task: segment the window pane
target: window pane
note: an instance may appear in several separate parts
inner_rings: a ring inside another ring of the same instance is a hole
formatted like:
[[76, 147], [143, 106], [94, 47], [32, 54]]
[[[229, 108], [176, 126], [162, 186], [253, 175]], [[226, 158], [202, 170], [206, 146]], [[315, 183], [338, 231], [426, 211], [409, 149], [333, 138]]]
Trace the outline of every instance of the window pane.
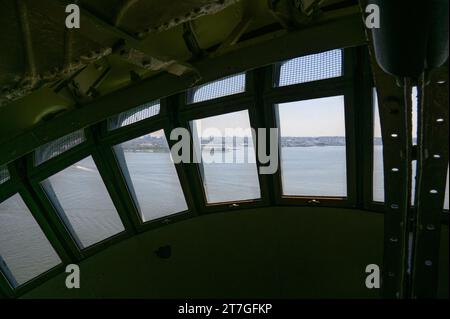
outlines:
[[328, 51], [316, 54], [295, 58], [282, 63], [280, 69], [279, 81], [276, 80], [275, 86], [284, 86], [315, 81], [342, 76], [342, 49], [335, 49], [337, 50]]
[[160, 104], [159, 99], [158, 101], [154, 101], [140, 106], [132, 109], [128, 111], [120, 113], [119, 115], [112, 117], [108, 119], [108, 129], [111, 130], [117, 129], [125, 126], [130, 125], [148, 118], [158, 115], [160, 112]]
[[255, 150], [250, 125], [248, 112], [247, 110], [191, 121], [197, 158], [201, 160], [199, 167], [203, 182], [207, 202], [212, 203], [231, 202], [245, 200], [257, 199], [261, 197], [255, 157]]
[[10, 179], [9, 173], [6, 165], [2, 166], [0, 166], [0, 184], [2, 184], [6, 182]]
[[42, 184], [48, 196], [59, 213], [61, 218], [82, 249], [124, 231], [124, 227], [109, 196], [106, 188], [97, 169], [92, 157], [88, 157], [47, 179]]
[[48, 160], [53, 158], [78, 145], [85, 141], [85, 137], [84, 130], [80, 130], [62, 137], [56, 140], [46, 144], [40, 147], [35, 150], [35, 166], [37, 166]]
[[[411, 93], [412, 103], [412, 141], [413, 145], [417, 145], [418, 122], [418, 103], [417, 88], [415, 85], [412, 89], [412, 95]], [[414, 206], [415, 202], [416, 180], [417, 176], [416, 175], [417, 162], [415, 159], [413, 162], [412, 160], [411, 193], [411, 205]]]
[[449, 168], [447, 171], [446, 187], [445, 192], [444, 205], [444, 209], [447, 210], [449, 209]]
[[121, 166], [129, 188], [134, 198], [143, 222], [167, 216], [173, 214], [185, 211], [188, 209], [184, 196], [170, 152], [168, 144], [164, 135], [164, 131], [160, 130], [151, 134], [146, 135], [118, 145], [114, 148], [118, 160]]
[[[373, 184], [373, 200], [377, 202], [384, 202], [384, 182], [383, 159], [383, 147], [381, 135], [380, 121], [376, 89], [373, 90], [374, 108], [374, 151]], [[418, 105], [417, 94], [417, 87], [413, 87], [412, 92], [412, 139], [413, 145], [417, 145], [417, 129], [418, 125], [417, 110]], [[413, 160], [412, 163], [411, 201], [411, 205], [414, 205], [415, 197], [416, 171], [417, 161]]]
[[343, 197], [347, 196], [346, 165], [345, 109], [343, 96], [338, 96], [286, 103], [277, 105], [278, 117], [281, 134], [281, 165], [283, 195], [316, 196], [338, 196]]
[[0, 204], [0, 268], [10, 282], [13, 287], [21, 285], [60, 264], [61, 260], [47, 239], [18, 193]]
[[210, 100], [217, 98], [236, 94], [240, 93], [245, 92], [245, 77], [246, 79], [245, 73], [235, 75], [231, 76], [190, 89], [187, 93], [187, 102], [188, 104], [200, 102]]
[[378, 202], [385, 202], [384, 193], [384, 178], [383, 147], [383, 143], [382, 139], [380, 123], [379, 108], [376, 90], [374, 88], [373, 92], [374, 118], [374, 138], [373, 143], [374, 147], [373, 162], [373, 201]]

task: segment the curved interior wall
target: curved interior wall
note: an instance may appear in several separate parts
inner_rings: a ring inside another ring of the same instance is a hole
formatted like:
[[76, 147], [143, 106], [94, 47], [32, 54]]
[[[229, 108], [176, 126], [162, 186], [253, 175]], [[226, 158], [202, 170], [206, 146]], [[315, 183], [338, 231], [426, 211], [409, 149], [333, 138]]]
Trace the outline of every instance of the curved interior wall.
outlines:
[[[369, 264], [382, 264], [383, 248], [383, 214], [349, 209], [302, 207], [269, 207], [265, 208], [240, 210], [201, 216], [151, 230], [118, 243], [81, 262], [81, 288], [68, 290], [65, 286], [66, 273], [62, 273], [21, 297], [26, 298], [251, 298], [380, 298], [380, 291], [376, 289], [368, 290], [365, 285], [365, 267]], [[158, 247], [171, 245], [171, 258], [163, 259], [154, 254]]]

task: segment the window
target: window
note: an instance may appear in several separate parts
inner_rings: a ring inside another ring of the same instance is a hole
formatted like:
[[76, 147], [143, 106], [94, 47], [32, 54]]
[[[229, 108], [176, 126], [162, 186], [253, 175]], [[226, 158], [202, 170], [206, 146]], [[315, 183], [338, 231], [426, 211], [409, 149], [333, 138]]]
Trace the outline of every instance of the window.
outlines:
[[188, 104], [201, 102], [217, 98], [236, 94], [245, 92], [246, 88], [245, 83], [246, 78], [245, 73], [235, 75], [231, 76], [193, 88], [188, 90], [187, 95], [187, 102]]
[[[378, 202], [385, 202], [384, 193], [384, 185], [383, 144], [381, 136], [381, 132], [379, 112], [379, 108], [376, 91], [374, 88], [373, 92], [374, 110], [374, 146], [373, 169], [373, 201]], [[417, 145], [417, 126], [418, 128], [417, 111], [418, 104], [417, 95], [417, 87], [413, 87], [412, 94], [412, 139], [413, 145]], [[411, 164], [412, 165], [411, 188], [411, 205], [414, 205], [415, 199], [416, 169], [417, 165], [417, 161], [413, 160]]]
[[125, 112], [123, 112], [116, 116], [112, 117], [108, 119], [108, 130], [113, 130], [136, 123], [145, 119], [156, 116], [160, 113], [160, 100], [154, 101], [137, 107]]
[[296, 58], [289, 60], [275, 66], [279, 71], [279, 77], [276, 77], [275, 82], [275, 86], [279, 86], [279, 87], [315, 81], [342, 76], [342, 50], [340, 49], [333, 50]]
[[163, 130], [155, 132], [121, 144], [114, 147], [117, 158], [121, 166], [130, 191], [134, 197], [135, 203], [140, 213], [143, 222], [163, 217], [188, 210], [184, 196]]
[[[412, 98], [412, 141], [413, 145], [417, 145], [418, 123], [418, 101], [417, 88], [415, 85], [412, 89], [411, 100]], [[417, 177], [416, 173], [417, 167], [417, 161], [413, 159], [412, 163], [411, 180], [411, 205], [413, 206], [415, 205], [415, 201], [416, 181]]]
[[207, 202], [214, 203], [232, 202], [257, 199], [261, 197], [258, 175], [257, 171], [255, 151], [249, 118], [248, 111], [247, 110], [191, 121], [191, 127], [193, 132], [194, 144], [197, 156], [197, 159], [201, 159], [199, 166]]
[[109, 196], [106, 188], [91, 156], [89, 156], [73, 165], [45, 180], [42, 185], [47, 195], [55, 207], [68, 230], [81, 248], [85, 248], [121, 232], [125, 229]]
[[447, 169], [446, 187], [445, 192], [444, 203], [444, 207], [442, 207], [446, 210], [449, 210], [449, 169]]
[[61, 260], [47, 239], [18, 193], [0, 204], [0, 269], [14, 288], [21, 285], [38, 276], [60, 264]]
[[346, 147], [344, 97], [340, 96], [322, 98], [279, 104], [276, 107], [281, 135], [281, 176], [283, 195], [292, 196], [312, 196], [343, 197], [347, 196], [346, 167]]
[[35, 162], [35, 166], [37, 166], [69, 150], [85, 141], [85, 137], [84, 130], [80, 130], [62, 137], [56, 140], [41, 146], [35, 150], [35, 154], [34, 158]]
[[373, 147], [374, 147], [373, 152], [373, 201], [378, 202], [385, 202], [384, 193], [384, 175], [383, 148], [383, 144], [380, 123], [379, 108], [376, 90], [374, 88], [373, 93], [374, 118]]
[[0, 166], [0, 185], [6, 182], [10, 179], [9, 173], [6, 165], [2, 165], [4, 166]]

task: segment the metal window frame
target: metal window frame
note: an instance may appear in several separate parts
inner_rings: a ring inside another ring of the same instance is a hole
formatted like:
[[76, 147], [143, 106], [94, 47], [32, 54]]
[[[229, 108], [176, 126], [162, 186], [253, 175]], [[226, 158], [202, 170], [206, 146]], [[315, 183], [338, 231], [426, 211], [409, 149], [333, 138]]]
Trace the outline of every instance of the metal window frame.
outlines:
[[351, 59], [350, 51], [354, 49], [343, 49], [343, 59], [342, 64], [343, 74], [341, 77], [337, 77], [279, 87], [274, 86], [274, 73], [278, 74], [277, 70], [279, 66], [276, 63], [272, 68], [268, 70], [266, 77], [266, 83], [270, 83], [269, 89], [264, 94], [264, 107], [266, 110], [266, 127], [279, 127], [275, 106], [277, 104], [305, 100], [328, 97], [339, 96], [344, 96], [345, 118], [346, 142], [347, 197], [310, 196], [306, 195], [292, 196], [283, 195], [281, 177], [281, 163], [279, 154], [279, 160], [280, 166], [278, 170], [272, 177], [272, 183], [275, 193], [275, 205], [300, 206], [347, 207], [351, 208], [356, 207], [355, 168], [355, 144], [354, 140], [355, 136], [354, 128], [346, 123], [354, 123], [354, 107], [353, 94], [351, 86], [353, 81], [351, 75], [349, 62]]
[[[259, 127], [254, 90], [254, 82], [256, 81], [253, 70], [245, 73], [245, 81], [246, 91], [242, 93], [227, 96], [192, 104], [187, 104], [187, 91], [175, 96], [173, 100], [175, 104], [174, 110], [177, 124], [190, 132], [191, 142], [191, 154], [193, 154], [193, 136], [190, 122], [196, 120], [214, 116], [218, 116], [240, 111], [247, 110], [251, 127], [255, 128]], [[208, 203], [199, 168], [200, 163], [187, 163], [186, 170], [190, 180], [190, 186], [193, 191], [194, 197], [199, 214], [206, 214], [215, 212], [259, 207], [268, 206], [267, 196], [268, 192], [266, 184], [258, 172], [259, 185], [261, 197], [257, 199], [242, 200], [216, 203]], [[259, 173], [260, 164], [256, 160], [256, 168]], [[254, 139], [255, 151], [257, 153], [257, 141]]]
[[183, 186], [187, 184], [187, 178], [182, 163], [174, 164], [177, 174], [188, 208], [187, 210], [144, 222], [142, 220], [135, 201], [137, 200], [131, 191], [127, 181], [127, 177], [122, 165], [128, 165], [125, 163], [121, 163], [115, 153], [113, 148], [117, 145], [154, 132], [156, 131], [163, 130], [168, 145], [171, 146], [170, 135], [170, 122], [167, 113], [166, 100], [161, 98], [161, 113], [164, 108], [164, 115], [157, 117], [152, 117], [125, 127], [112, 131], [108, 131], [105, 123], [101, 123], [99, 138], [99, 142], [107, 158], [115, 177], [115, 183], [120, 193], [123, 202], [137, 232], [141, 232], [150, 229], [152, 229], [189, 218], [193, 216], [195, 211], [191, 193], [190, 190]]

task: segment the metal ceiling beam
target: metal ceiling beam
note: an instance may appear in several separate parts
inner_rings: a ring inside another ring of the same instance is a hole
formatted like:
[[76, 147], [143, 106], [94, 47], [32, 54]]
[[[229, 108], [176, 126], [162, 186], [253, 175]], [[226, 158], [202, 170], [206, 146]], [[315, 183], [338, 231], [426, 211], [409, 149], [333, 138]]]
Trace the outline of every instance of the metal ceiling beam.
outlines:
[[[151, 49], [144, 43], [143, 39], [144, 35], [137, 34], [136, 36], [130, 34], [111, 24], [90, 12], [90, 11], [80, 6], [80, 24], [91, 23], [98, 27], [103, 32], [113, 37], [117, 38], [117, 42], [121, 41], [125, 41], [125, 45], [130, 48], [140, 51], [149, 57], [158, 61], [155, 61], [156, 68], [165, 69], [171, 74], [173, 68], [167, 67], [165, 66], [174, 65], [180, 65], [181, 63], [174, 57], [169, 54], [163, 56]], [[182, 63], [181, 70], [192, 69], [188, 64]], [[83, 35], [95, 41], [96, 39], [89, 33], [83, 33]], [[65, 0], [54, 0], [62, 5], [66, 5]], [[112, 50], [111, 53], [115, 53]], [[173, 73], [177, 74], [177, 72]]]

